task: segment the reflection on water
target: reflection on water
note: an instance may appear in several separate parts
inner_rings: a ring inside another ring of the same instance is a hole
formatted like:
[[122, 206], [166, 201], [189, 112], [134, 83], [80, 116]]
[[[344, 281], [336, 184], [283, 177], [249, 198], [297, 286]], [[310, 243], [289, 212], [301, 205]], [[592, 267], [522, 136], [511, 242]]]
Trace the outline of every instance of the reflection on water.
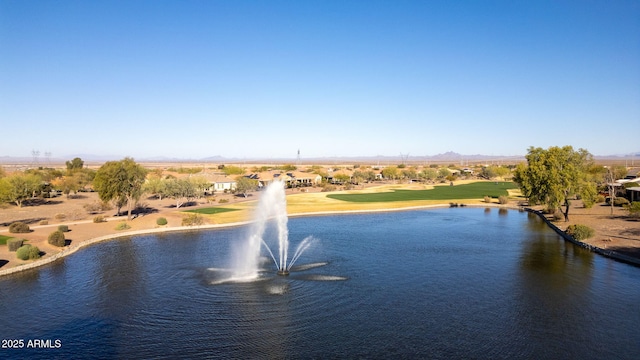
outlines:
[[247, 233], [242, 228], [187, 233], [144, 236], [98, 244], [42, 269], [0, 278], [0, 338], [49, 338], [62, 340], [62, 349], [14, 349], [1, 355], [29, 358], [336, 358], [595, 358], [636, 358], [640, 351], [640, 336], [636, 331], [640, 318], [636, 303], [640, 296], [640, 269], [597, 256], [562, 240], [535, 215], [500, 209], [444, 209], [438, 210], [290, 219], [291, 239], [301, 239], [309, 233], [320, 239], [314, 248], [303, 255], [287, 277], [277, 276], [271, 266], [266, 266], [257, 282], [227, 281], [231, 246]]

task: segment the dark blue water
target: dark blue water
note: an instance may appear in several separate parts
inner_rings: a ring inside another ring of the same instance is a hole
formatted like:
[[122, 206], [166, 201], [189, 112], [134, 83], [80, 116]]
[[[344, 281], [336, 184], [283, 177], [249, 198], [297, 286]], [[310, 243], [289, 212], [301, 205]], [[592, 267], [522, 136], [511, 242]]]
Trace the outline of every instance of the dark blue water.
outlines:
[[[328, 216], [289, 219], [291, 245], [312, 234], [320, 240], [300, 258], [289, 277], [276, 277], [273, 263], [265, 262], [267, 270], [257, 282], [211, 285], [222, 277], [220, 270], [228, 266], [232, 243], [243, 240], [246, 228], [135, 237], [98, 244], [41, 269], [0, 278], [0, 339], [25, 340], [23, 349], [0, 349], [0, 358], [197, 358], [261, 358], [367, 358], [594, 359], [637, 359], [640, 355], [640, 269], [600, 257], [563, 241], [534, 216], [516, 211], [445, 209], [364, 215]], [[49, 340], [54, 349], [25, 348], [30, 339]]]

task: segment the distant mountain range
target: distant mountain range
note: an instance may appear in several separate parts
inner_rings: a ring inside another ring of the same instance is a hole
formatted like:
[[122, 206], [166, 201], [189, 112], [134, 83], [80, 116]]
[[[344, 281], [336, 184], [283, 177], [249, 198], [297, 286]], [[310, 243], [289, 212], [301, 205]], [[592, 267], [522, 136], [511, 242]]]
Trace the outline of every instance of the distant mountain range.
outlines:
[[[300, 162], [341, 162], [391, 163], [412, 162], [431, 162], [472, 163], [498, 161], [504, 162], [524, 160], [524, 155], [507, 156], [485, 155], [481, 154], [467, 155], [451, 151], [435, 155], [397, 156], [378, 155], [374, 156], [345, 156], [302, 158]], [[262, 163], [292, 163], [298, 160], [294, 158], [229, 158], [218, 155], [202, 158], [181, 158], [160, 156], [154, 157], [134, 158], [139, 162], [158, 162], [177, 163], [181, 162], [236, 163], [240, 162], [249, 163], [253, 162]], [[48, 158], [39, 157], [36, 162], [43, 167], [48, 163], [59, 164], [77, 157], [87, 162], [98, 163], [125, 158], [124, 156], [112, 155], [73, 154], [60, 158]], [[640, 151], [629, 154], [605, 155], [593, 155], [596, 160], [613, 160], [636, 159], [640, 165]], [[34, 164], [34, 157], [22, 157], [0, 156], [0, 164]]]

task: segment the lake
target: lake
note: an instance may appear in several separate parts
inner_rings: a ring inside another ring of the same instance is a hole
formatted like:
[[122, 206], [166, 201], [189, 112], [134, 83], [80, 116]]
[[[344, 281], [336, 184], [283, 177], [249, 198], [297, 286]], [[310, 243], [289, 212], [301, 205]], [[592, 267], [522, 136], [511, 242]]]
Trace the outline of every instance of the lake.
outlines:
[[234, 243], [243, 242], [249, 229], [244, 227], [132, 237], [96, 244], [48, 266], [0, 278], [0, 337], [5, 345], [19, 345], [5, 340], [24, 340], [20, 349], [0, 349], [2, 358], [144, 358], [148, 359], [289, 358], [451, 358], [518, 359], [544, 358], [565, 359], [634, 359], [640, 357], [640, 269], [602, 257], [563, 241], [536, 216], [522, 211], [475, 208], [444, 208], [414, 211], [293, 218], [289, 220], [289, 236], [292, 246], [310, 234], [319, 239], [297, 261], [288, 277], [277, 276], [273, 261], [266, 257], [260, 278], [254, 282], [234, 283], [219, 281], [228, 267]]

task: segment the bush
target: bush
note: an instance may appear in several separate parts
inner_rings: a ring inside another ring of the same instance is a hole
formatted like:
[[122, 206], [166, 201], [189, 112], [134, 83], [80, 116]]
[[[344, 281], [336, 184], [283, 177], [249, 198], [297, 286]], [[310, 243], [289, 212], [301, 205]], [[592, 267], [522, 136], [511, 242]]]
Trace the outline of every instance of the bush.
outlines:
[[598, 195], [595, 200], [596, 203], [604, 203], [605, 201], [605, 197], [602, 195]]
[[59, 225], [58, 227], [58, 231], [60, 231], [64, 233], [64, 232], [68, 232], [69, 230], [67, 225]]
[[84, 209], [90, 214], [95, 214], [104, 211], [110, 210], [113, 208], [109, 202], [103, 202], [95, 201], [92, 203], [84, 205]]
[[498, 199], [500, 204], [504, 204], [503, 205], [508, 203], [508, 197], [506, 196], [499, 196], [499, 198]]
[[572, 237], [577, 240], [582, 240], [587, 239], [593, 236], [594, 236], [595, 230], [585, 225], [575, 224], [577, 225], [570, 225], [565, 232]]
[[595, 201], [594, 197], [583, 197], [582, 200], [584, 208], [592, 208], [595, 202]]
[[24, 260], [31, 260], [40, 258], [40, 251], [37, 247], [33, 246], [27, 244], [22, 246], [16, 251], [16, 255], [19, 259]]
[[48, 237], [48, 243], [53, 245], [56, 246], [61, 247], [65, 246], [66, 243], [64, 234], [62, 231], [58, 230], [51, 233]]
[[488, 196], [484, 196], [484, 202], [487, 203], [491, 203], [492, 199], [492, 198]]
[[554, 221], [559, 221], [564, 219], [564, 216], [562, 212], [558, 210], [553, 213], [553, 217]]
[[39, 248], [35, 246], [31, 246], [29, 249], [29, 259], [32, 260], [38, 259], [41, 257]]
[[54, 216], [56, 220], [61, 220], [59, 221], [65, 220], [67, 216], [65, 216], [67, 215], [63, 213], [59, 213]]
[[39, 223], [39, 225], [48, 225], [48, 220], [41, 220]]
[[201, 215], [194, 213], [188, 215], [182, 219], [182, 226], [193, 226], [200, 225], [204, 224], [204, 219]]
[[614, 206], [628, 206], [629, 204], [630, 203], [628, 199], [622, 197], [618, 197], [614, 199]]
[[105, 217], [101, 215], [99, 215], [93, 218], [93, 220], [94, 223], [100, 223], [105, 222], [107, 221]]
[[126, 230], [131, 228], [130, 225], [125, 222], [121, 222], [116, 226], [115, 230]]
[[626, 207], [629, 212], [629, 215], [634, 218], [640, 218], [640, 202], [635, 201]]
[[17, 258], [23, 260], [28, 260], [29, 258], [29, 250], [31, 246], [32, 245], [26, 244], [17, 249], [16, 254]]
[[21, 246], [23, 246], [24, 241], [23, 239], [11, 238], [12, 239], [8, 239], [7, 242], [8, 249], [10, 252], [14, 252], [18, 250]]
[[166, 225], [167, 225], [168, 222], [166, 218], [162, 217], [161, 217], [156, 220], [156, 224], [161, 226]]
[[30, 232], [30, 229], [28, 225], [22, 222], [15, 222], [11, 224], [10, 223], [9, 232], [12, 233], [26, 233]]
[[321, 192], [329, 192], [334, 191], [336, 190], [336, 186], [333, 185], [328, 183], [325, 183], [322, 185]]

